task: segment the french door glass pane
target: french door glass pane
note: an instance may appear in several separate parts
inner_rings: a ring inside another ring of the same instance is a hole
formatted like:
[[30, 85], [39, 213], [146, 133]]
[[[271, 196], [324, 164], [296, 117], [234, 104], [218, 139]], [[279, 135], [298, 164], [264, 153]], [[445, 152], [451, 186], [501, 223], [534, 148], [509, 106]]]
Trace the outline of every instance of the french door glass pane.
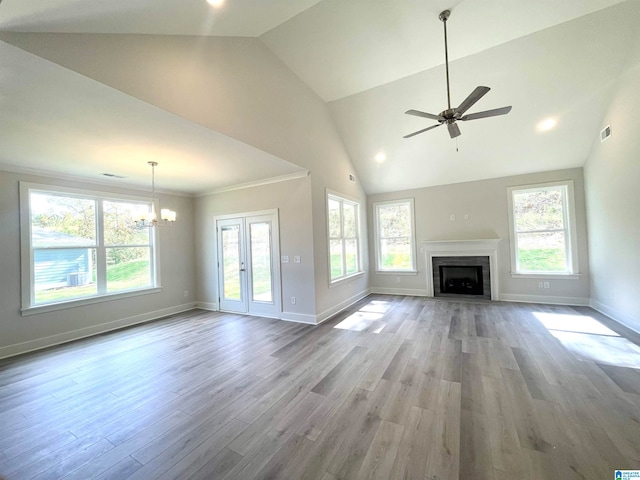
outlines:
[[113, 292], [127, 290], [132, 290], [152, 286], [151, 278], [150, 247], [112, 247], [106, 249], [106, 262], [107, 292]]
[[223, 270], [223, 294], [225, 299], [236, 300], [242, 300], [240, 278], [240, 258], [239, 227], [223, 227], [221, 232], [222, 236], [221, 246], [222, 248]]
[[566, 255], [565, 236], [563, 232], [546, 232], [542, 233], [521, 233], [517, 234], [518, 253], [518, 271], [533, 272], [564, 272], [568, 270], [566, 262]]
[[252, 299], [255, 301], [268, 302], [273, 302], [272, 276], [271, 253], [271, 246], [270, 223], [266, 222], [262, 223], [250, 223], [250, 238], [252, 277]]

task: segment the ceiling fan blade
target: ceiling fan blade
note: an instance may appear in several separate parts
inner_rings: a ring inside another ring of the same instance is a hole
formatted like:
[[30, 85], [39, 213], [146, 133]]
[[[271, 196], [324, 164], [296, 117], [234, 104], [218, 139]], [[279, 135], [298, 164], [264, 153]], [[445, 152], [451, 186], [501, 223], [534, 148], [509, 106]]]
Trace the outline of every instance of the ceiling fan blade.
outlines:
[[465, 112], [486, 94], [490, 91], [490, 87], [481, 86], [477, 86], [474, 90], [460, 105], [456, 110], [457, 114], [461, 115]]
[[453, 138], [457, 137], [461, 135], [461, 133], [457, 124], [455, 123], [451, 123], [447, 124], [449, 132], [451, 138]]
[[438, 124], [420, 130], [407, 135], [402, 138], [409, 138], [419, 134], [435, 128], [440, 126], [443, 124]]
[[460, 120], [464, 121], [490, 117], [508, 114], [512, 109], [511, 105], [506, 107], [496, 109], [479, 112], [463, 116]]
[[415, 110], [412, 109], [405, 112], [405, 114], [407, 114], [435, 120], [439, 121], [443, 118], [441, 116], [428, 113]]

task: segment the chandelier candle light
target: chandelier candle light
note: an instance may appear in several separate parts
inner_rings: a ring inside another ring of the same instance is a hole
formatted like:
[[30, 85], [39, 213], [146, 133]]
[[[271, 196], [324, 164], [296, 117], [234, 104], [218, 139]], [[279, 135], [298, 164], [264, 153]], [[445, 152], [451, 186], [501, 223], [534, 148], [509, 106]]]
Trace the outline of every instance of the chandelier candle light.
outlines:
[[158, 219], [155, 209], [156, 202], [155, 191], [155, 167], [159, 164], [153, 160], [148, 162], [152, 169], [152, 197], [151, 210], [146, 215], [135, 221], [136, 228], [149, 228], [159, 226], [172, 226], [176, 219], [176, 212], [168, 209], [160, 209], [160, 219]]

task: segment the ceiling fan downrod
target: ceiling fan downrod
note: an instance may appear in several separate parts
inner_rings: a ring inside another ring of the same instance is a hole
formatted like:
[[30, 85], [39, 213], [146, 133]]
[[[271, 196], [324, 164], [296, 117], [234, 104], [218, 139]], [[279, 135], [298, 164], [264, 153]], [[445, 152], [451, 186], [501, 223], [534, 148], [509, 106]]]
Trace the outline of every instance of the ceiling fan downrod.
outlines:
[[448, 109], [451, 110], [450, 93], [449, 75], [448, 60], [448, 53], [447, 30], [447, 21], [450, 15], [450, 10], [446, 10], [440, 13], [439, 18], [444, 24], [444, 32], [445, 54], [445, 63], [446, 75], [447, 93]]

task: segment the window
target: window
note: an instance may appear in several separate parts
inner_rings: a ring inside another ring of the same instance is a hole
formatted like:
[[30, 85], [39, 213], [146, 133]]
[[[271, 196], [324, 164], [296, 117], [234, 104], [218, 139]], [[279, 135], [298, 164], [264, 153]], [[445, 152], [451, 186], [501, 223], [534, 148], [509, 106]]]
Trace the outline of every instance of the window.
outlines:
[[152, 229], [136, 229], [134, 220], [143, 217], [150, 209], [151, 203], [148, 199], [116, 198], [98, 193], [40, 185], [21, 183], [21, 223], [22, 235], [23, 309], [97, 297], [112, 294], [156, 287], [154, 252], [154, 237]]
[[327, 194], [329, 245], [330, 279], [334, 281], [351, 276], [360, 272], [359, 239], [359, 206], [356, 202], [342, 198], [333, 194]]
[[399, 272], [415, 272], [414, 214], [413, 216], [414, 204], [413, 199], [374, 203], [374, 213], [376, 244], [376, 263], [378, 271]]
[[573, 192], [573, 183], [569, 181], [549, 184], [509, 188], [510, 215], [512, 250], [512, 271], [516, 274], [575, 274], [577, 270]]

